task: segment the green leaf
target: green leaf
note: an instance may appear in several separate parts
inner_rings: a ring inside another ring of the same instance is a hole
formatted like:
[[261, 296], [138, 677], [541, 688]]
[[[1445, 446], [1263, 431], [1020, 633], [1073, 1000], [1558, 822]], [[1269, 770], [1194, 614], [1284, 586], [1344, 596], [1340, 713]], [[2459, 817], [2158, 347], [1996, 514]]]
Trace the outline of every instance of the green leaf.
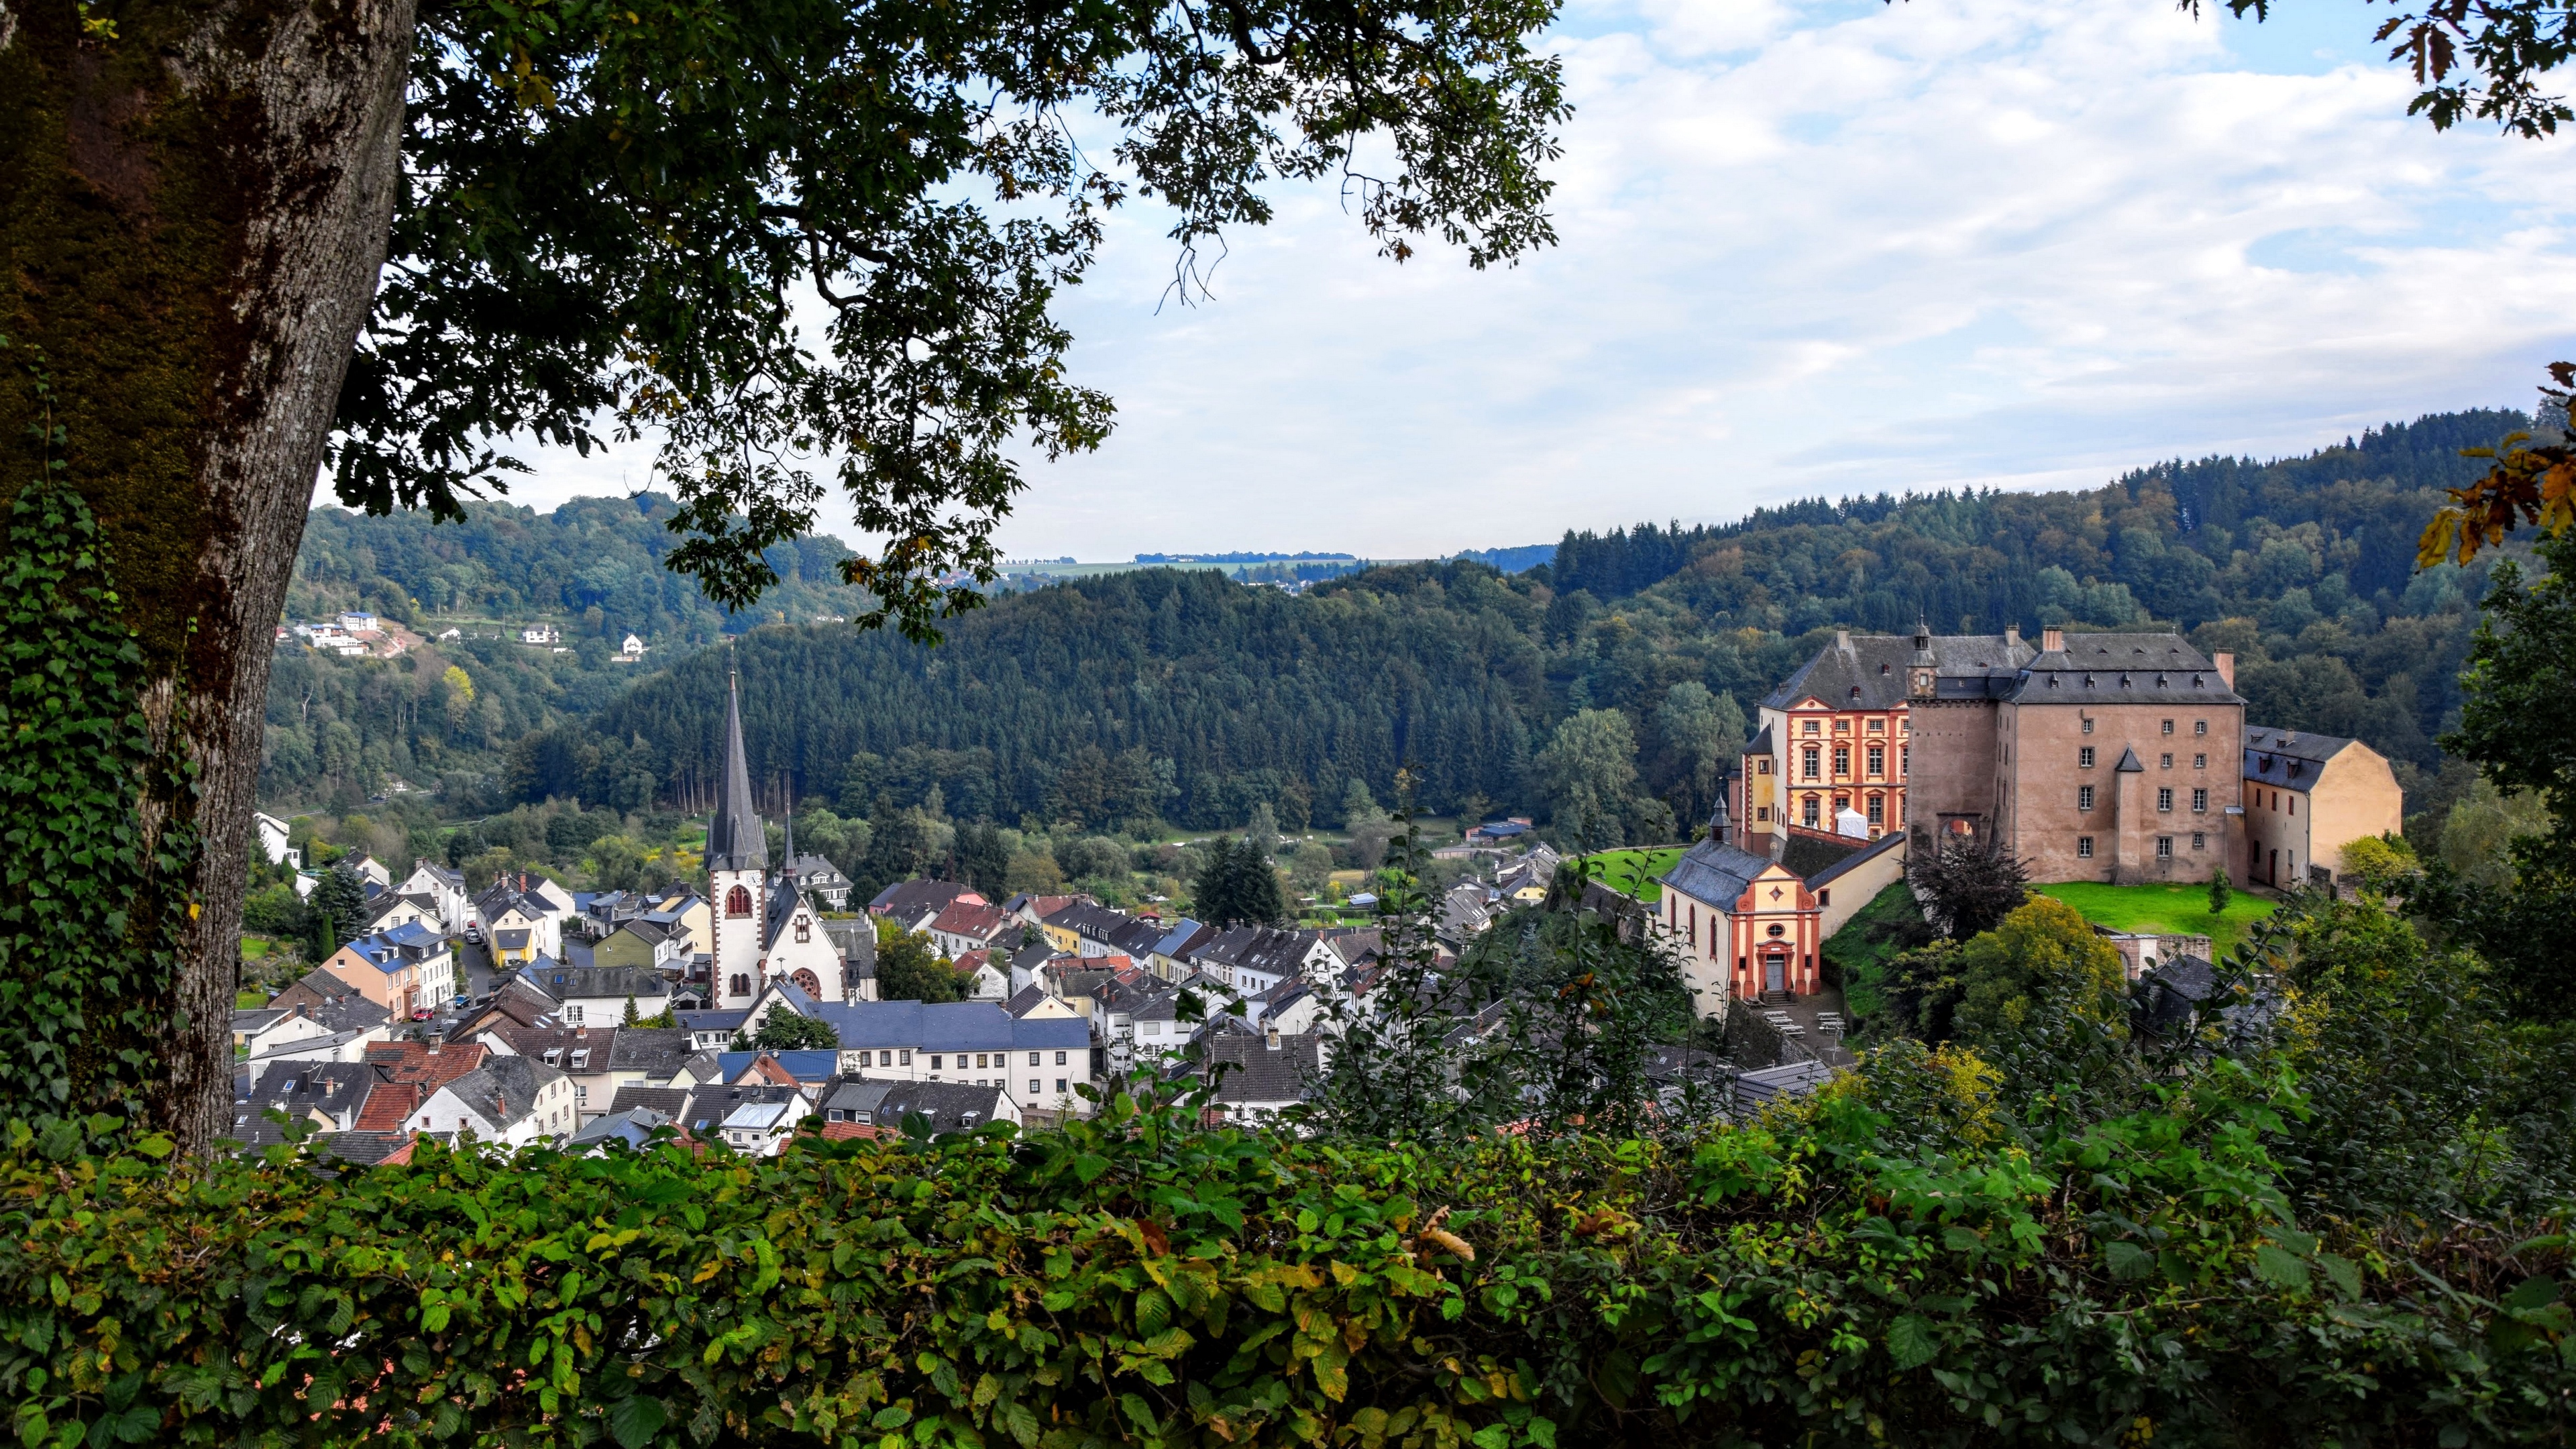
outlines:
[[1941, 1350], [1931, 1322], [1922, 1316], [1910, 1313], [1898, 1316], [1887, 1328], [1886, 1345], [1892, 1359], [1900, 1370], [1911, 1370], [1931, 1361]]
[[2557, 1300], [2560, 1293], [2560, 1286], [2556, 1279], [2548, 1275], [2539, 1275], [2526, 1280], [2502, 1300], [2502, 1305], [2508, 1309], [2525, 1310], [2537, 1309]]
[[2156, 1268], [2156, 1256], [2151, 1252], [2135, 1244], [2123, 1241], [2113, 1241], [2105, 1245], [2105, 1256], [2110, 1270], [2115, 1277], [2126, 1279], [2144, 1278], [2152, 1275]]
[[1480, 1449], [1508, 1449], [1511, 1437], [1509, 1429], [1500, 1423], [1487, 1425], [1470, 1436], [1468, 1441]]
[[2310, 1284], [2310, 1268], [2305, 1261], [2285, 1249], [2267, 1243], [2256, 1249], [2254, 1270], [2263, 1279], [2280, 1287], [2296, 1290], [2306, 1290]]
[[659, 1399], [638, 1395], [616, 1401], [611, 1405], [607, 1416], [611, 1433], [622, 1449], [646, 1449], [670, 1420], [667, 1411]]
[[1031, 1406], [1023, 1399], [1015, 1397], [1000, 1408], [999, 1420], [1002, 1427], [1025, 1449], [1033, 1449], [1039, 1439], [1039, 1423]]
[[2317, 1264], [2347, 1301], [2358, 1301], [2362, 1294], [2363, 1285], [2359, 1267], [2347, 1259], [2331, 1253], [2318, 1255]]

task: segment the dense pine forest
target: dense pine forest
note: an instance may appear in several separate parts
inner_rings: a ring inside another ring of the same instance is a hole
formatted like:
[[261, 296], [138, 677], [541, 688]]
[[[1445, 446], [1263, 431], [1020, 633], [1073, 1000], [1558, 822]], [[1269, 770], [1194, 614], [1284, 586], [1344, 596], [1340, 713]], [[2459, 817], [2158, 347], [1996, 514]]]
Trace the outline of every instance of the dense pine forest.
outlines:
[[[1384, 801], [1407, 763], [1436, 810], [1547, 809], [1578, 775], [1686, 817], [1705, 808], [1710, 762], [1735, 747], [1759, 697], [1836, 628], [1973, 630], [2174, 626], [2208, 648], [2234, 648], [2254, 720], [2361, 737], [2396, 759], [2414, 810], [2440, 809], [2468, 780], [2432, 743], [2459, 708], [2456, 681], [2486, 569], [2413, 569], [2415, 538], [2444, 488], [2476, 473], [2457, 453], [2524, 424], [2500, 411], [2437, 415], [2278, 463], [2212, 458], [2143, 468], [2097, 490], [2035, 494], [1972, 491], [1795, 503], [1714, 528], [1655, 527], [1567, 535], [1548, 562], [1513, 575], [1472, 559], [1374, 569], [1292, 596], [1199, 573], [1160, 570], [1086, 579], [999, 601], [958, 623], [935, 651], [829, 624], [758, 627], [604, 696], [558, 686], [545, 705], [475, 734], [416, 667], [319, 659], [281, 675], [271, 726], [310, 725], [318, 703], [356, 744], [323, 761], [272, 747], [272, 781], [281, 795], [362, 790], [365, 761], [509, 743], [481, 805], [571, 797], [624, 809], [691, 805], [705, 791], [728, 666], [741, 672], [749, 747], [764, 791], [860, 811], [929, 804], [950, 818], [1112, 827], [1146, 819], [1224, 829], [1267, 805], [1282, 823], [1336, 824], [1354, 780]], [[420, 520], [334, 517], [316, 548], [419, 593], [486, 561]], [[544, 593], [543, 570], [516, 562], [487, 568], [520, 599]]]

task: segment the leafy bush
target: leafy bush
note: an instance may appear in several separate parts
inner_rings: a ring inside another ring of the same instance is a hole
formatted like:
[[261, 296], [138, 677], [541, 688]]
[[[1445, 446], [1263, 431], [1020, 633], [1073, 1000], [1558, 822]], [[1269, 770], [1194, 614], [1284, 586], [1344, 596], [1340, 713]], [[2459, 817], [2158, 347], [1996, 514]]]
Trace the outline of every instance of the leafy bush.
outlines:
[[1331, 1144], [1196, 1127], [1187, 1111], [1115, 1098], [1100, 1120], [1021, 1140], [1002, 1125], [934, 1141], [807, 1143], [769, 1160], [671, 1146], [596, 1156], [452, 1153], [424, 1143], [415, 1164], [327, 1173], [292, 1147], [186, 1167], [131, 1153], [50, 1157], [22, 1129], [0, 1160], [0, 1369], [22, 1443], [444, 1442], [869, 1444], [1532, 1445], [1869, 1441], [2227, 1444], [2563, 1442], [2576, 1361], [2562, 1289], [2567, 1244], [2556, 1222], [2359, 1231], [2295, 1224], [2264, 1138], [2301, 1104], [2288, 1080], [2220, 1061], [2141, 1111], [2034, 1137], [2003, 1118], [1974, 1058], [1901, 1045], [1797, 1111], [1672, 1141], [1488, 1134], [1442, 1146]]

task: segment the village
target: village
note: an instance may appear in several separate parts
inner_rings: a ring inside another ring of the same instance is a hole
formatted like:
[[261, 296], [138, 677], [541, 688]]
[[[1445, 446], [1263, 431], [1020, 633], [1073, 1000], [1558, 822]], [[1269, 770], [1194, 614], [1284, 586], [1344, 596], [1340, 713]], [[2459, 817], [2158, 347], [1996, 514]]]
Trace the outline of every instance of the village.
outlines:
[[[1330, 1059], [1339, 1024], [1367, 1011], [1395, 952], [1418, 949], [1443, 968], [1509, 912], [1566, 896], [1674, 954], [1703, 1020], [1760, 1012], [1780, 1059], [1750, 1064], [1667, 1052], [1664, 1085], [1711, 1076], [1746, 1107], [1811, 1088], [1854, 1061], [1826, 944], [1907, 878], [1909, 854], [1967, 842], [2021, 861], [2034, 882], [2112, 891], [2236, 880], [2262, 890], [2338, 887], [2345, 846], [2398, 830], [2403, 802], [2386, 760], [2359, 742], [2247, 723], [2227, 653], [2204, 656], [2177, 635], [2048, 630], [2038, 636], [1841, 635], [1763, 700], [1757, 729], [1725, 780], [1716, 814], [1686, 847], [1565, 857], [1525, 816], [1479, 822], [1428, 854], [1477, 866], [1410, 920], [1296, 928], [1112, 908], [1078, 892], [993, 898], [953, 879], [905, 879], [853, 910], [851, 881], [821, 855], [770, 851], [748, 778], [738, 700], [728, 700], [724, 770], [707, 839], [704, 885], [586, 893], [522, 872], [471, 895], [461, 872], [425, 859], [402, 879], [363, 854], [341, 861], [368, 903], [363, 930], [296, 983], [234, 1016], [237, 1132], [247, 1145], [312, 1134], [351, 1161], [403, 1161], [419, 1138], [584, 1149], [669, 1135], [751, 1154], [774, 1154], [804, 1131], [832, 1138], [1010, 1123], [1032, 1131], [1093, 1110], [1133, 1075], [1198, 1078], [1216, 1120], [1291, 1120]], [[2207, 990], [2214, 953], [2209, 936], [2102, 925], [2133, 981], [2155, 980], [2186, 1001]], [[889, 941], [924, 947], [956, 978], [958, 1000], [886, 999], [877, 965]], [[288, 854], [282, 822], [261, 819], [271, 854]]]

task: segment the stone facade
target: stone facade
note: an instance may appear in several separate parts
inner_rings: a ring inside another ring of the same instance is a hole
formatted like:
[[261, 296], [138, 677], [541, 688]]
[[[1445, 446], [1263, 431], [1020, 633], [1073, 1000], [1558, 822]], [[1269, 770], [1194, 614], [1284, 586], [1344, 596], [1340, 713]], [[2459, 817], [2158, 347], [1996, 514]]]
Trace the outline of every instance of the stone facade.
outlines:
[[[2068, 634], [2051, 627], [2034, 646], [2015, 629], [1996, 635], [1839, 636], [1762, 704], [1764, 730], [1738, 776], [1739, 846], [1766, 854], [1791, 831], [1806, 828], [1809, 800], [1824, 831], [1840, 802], [1873, 809], [1871, 836], [1893, 830], [1997, 840], [2041, 881], [2199, 881], [2239, 859], [2243, 701], [2233, 692], [2230, 656], [2207, 657], [2171, 633]], [[1885, 773], [1872, 774], [1870, 746], [1883, 739]]]

